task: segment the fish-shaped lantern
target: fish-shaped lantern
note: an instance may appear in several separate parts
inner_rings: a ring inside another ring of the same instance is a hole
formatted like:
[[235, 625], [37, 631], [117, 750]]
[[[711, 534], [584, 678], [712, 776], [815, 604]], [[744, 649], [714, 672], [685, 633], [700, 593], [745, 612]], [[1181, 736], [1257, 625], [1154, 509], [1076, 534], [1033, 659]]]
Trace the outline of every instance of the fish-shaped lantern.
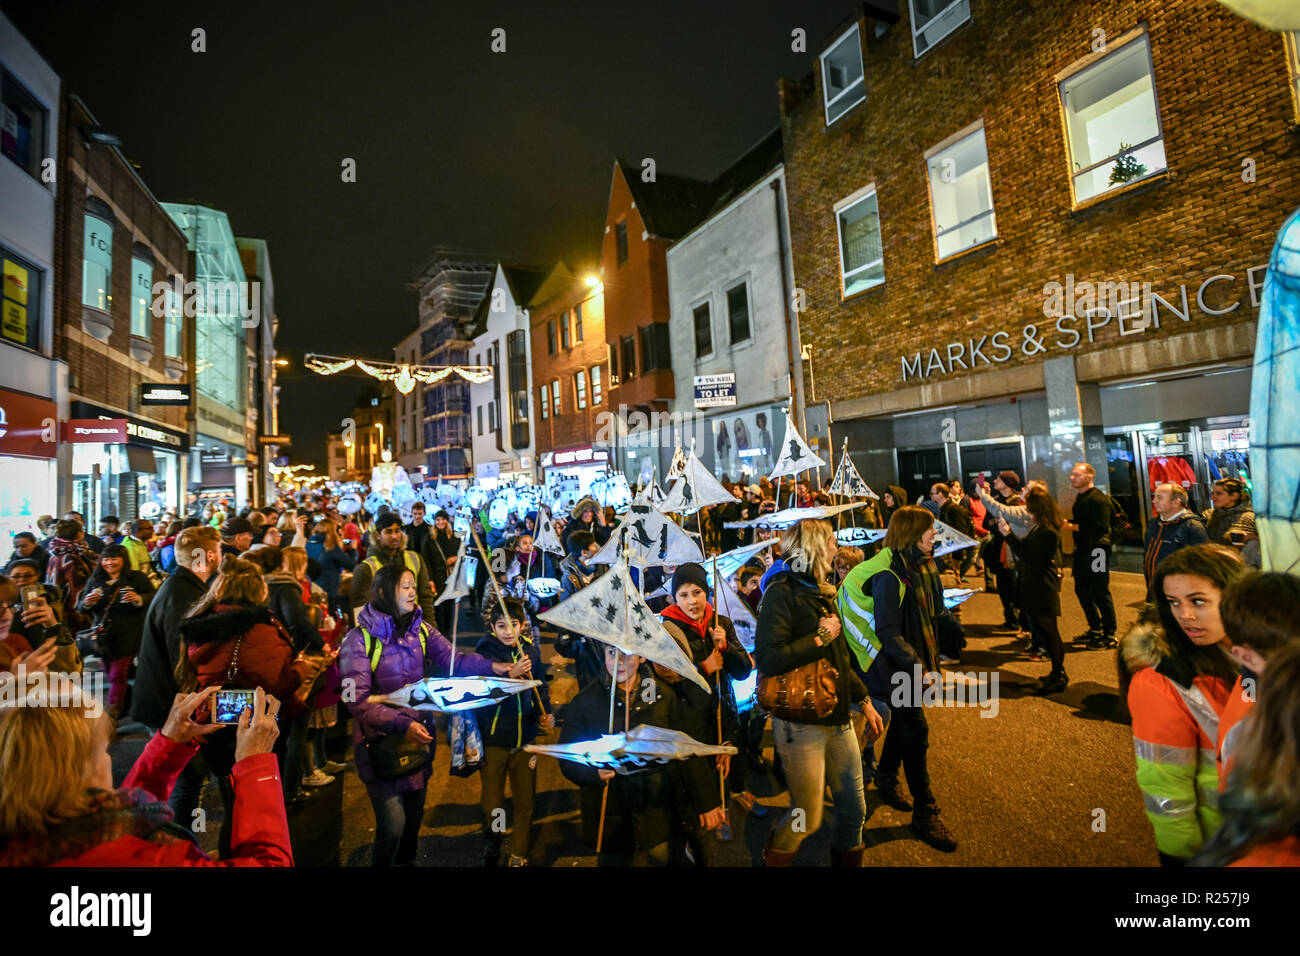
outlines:
[[702, 744], [686, 733], [643, 723], [626, 733], [603, 735], [593, 740], [551, 745], [531, 744], [523, 747], [528, 752], [548, 755], [586, 765], [598, 769], [609, 769], [621, 774], [630, 774], [667, 761], [728, 754], [734, 755], [739, 752], [735, 746]]
[[540, 680], [476, 676], [458, 676], [454, 677], [431, 677], [405, 686], [391, 693], [370, 696], [370, 702], [418, 710], [453, 713], [476, 709], [497, 703], [514, 694], [524, 693], [541, 686]]

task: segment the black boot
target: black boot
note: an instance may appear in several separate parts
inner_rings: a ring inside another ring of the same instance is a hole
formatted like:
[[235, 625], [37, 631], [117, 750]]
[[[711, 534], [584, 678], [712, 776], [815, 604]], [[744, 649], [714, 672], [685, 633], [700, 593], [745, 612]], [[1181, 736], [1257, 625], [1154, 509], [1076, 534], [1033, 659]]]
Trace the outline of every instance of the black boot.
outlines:
[[1032, 688], [1032, 694], [1043, 696], [1059, 693], [1065, 690], [1069, 683], [1069, 679], [1063, 668], [1051, 672]]
[[484, 836], [484, 842], [482, 860], [482, 866], [494, 868], [499, 866], [503, 838], [501, 834], [489, 831], [485, 831]]
[[885, 774], [877, 770], [875, 776], [875, 785], [883, 802], [894, 808], [905, 812], [913, 810], [913, 804], [905, 795], [897, 773], [891, 774]]
[[910, 827], [924, 842], [937, 849], [946, 852], [953, 852], [958, 845], [939, 815], [939, 809], [932, 800], [928, 805], [919, 807], [913, 815]]

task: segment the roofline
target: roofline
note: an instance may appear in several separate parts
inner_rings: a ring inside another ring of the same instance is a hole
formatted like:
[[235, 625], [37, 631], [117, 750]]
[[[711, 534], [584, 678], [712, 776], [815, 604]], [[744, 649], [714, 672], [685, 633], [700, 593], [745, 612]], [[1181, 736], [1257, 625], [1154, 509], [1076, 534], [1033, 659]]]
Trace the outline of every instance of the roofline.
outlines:
[[666, 255], [672, 255], [677, 246], [683, 243], [705, 229], [716, 220], [731, 212], [734, 207], [750, 198], [751, 194], [762, 187], [767, 186], [776, 178], [784, 179], [784, 163], [782, 162], [768, 172], [743, 192], [735, 197], [723, 207], [705, 218], [689, 231], [673, 242], [666, 251]]

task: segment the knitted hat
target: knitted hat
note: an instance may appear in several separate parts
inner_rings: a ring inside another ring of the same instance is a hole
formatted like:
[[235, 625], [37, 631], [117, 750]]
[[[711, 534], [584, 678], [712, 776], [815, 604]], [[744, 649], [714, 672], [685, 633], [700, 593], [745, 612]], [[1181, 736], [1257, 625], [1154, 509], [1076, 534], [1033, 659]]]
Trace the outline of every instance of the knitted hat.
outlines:
[[686, 584], [694, 584], [707, 593], [709, 589], [705, 568], [697, 563], [691, 562], [680, 565], [675, 571], [672, 578], [672, 593], [674, 597], [682, 586]]
[[1015, 492], [1020, 492], [1023, 486], [1020, 478], [1018, 474], [1011, 470], [1006, 470], [999, 473], [997, 477], [1010, 489]]

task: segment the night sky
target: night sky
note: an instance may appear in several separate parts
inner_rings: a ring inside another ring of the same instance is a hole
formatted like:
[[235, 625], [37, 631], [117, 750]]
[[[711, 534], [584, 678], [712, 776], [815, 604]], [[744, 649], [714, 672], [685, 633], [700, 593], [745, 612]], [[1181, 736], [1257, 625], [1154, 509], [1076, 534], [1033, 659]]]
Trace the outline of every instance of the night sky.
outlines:
[[[776, 80], [808, 74], [831, 31], [861, 8], [849, 0], [654, 3], [620, 2], [444, 3], [89, 3], [0, 1], [0, 6], [111, 133], [159, 200], [205, 202], [228, 213], [235, 234], [268, 240], [280, 327], [276, 344], [294, 362], [282, 380], [280, 429], [294, 435], [293, 460], [324, 465], [324, 435], [337, 428], [368, 379], [314, 376], [300, 369], [303, 350], [391, 360], [393, 344], [415, 327], [416, 301], [405, 287], [434, 245], [473, 249], [507, 261], [544, 264], [560, 257], [578, 266], [597, 257], [614, 157], [655, 157], [659, 171], [710, 179], [778, 123]], [[791, 52], [791, 30], [806, 29], [808, 53]], [[207, 53], [191, 52], [191, 30], [206, 29]], [[357, 182], [341, 182], [341, 162], [356, 159]], [[506, 53], [491, 52], [492, 30], [506, 30]]]

